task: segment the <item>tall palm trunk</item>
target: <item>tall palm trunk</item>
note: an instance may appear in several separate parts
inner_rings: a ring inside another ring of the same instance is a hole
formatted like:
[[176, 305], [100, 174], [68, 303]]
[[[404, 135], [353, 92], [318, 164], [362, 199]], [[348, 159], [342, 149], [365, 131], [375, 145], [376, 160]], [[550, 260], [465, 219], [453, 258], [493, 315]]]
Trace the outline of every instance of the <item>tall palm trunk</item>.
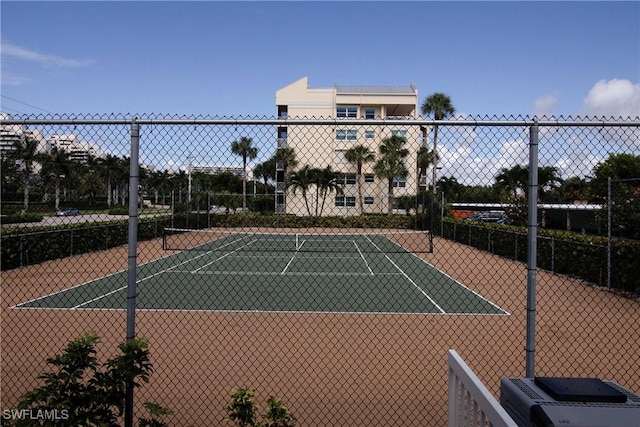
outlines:
[[25, 164], [25, 172], [23, 178], [24, 191], [24, 195], [23, 206], [24, 212], [27, 212], [29, 203], [30, 185], [30, 173], [29, 169]]
[[364, 209], [363, 205], [362, 186], [362, 165], [358, 163], [357, 180], [357, 188], [359, 203], [359, 215], [363, 215]]
[[391, 215], [393, 212], [394, 190], [393, 189], [393, 178], [388, 179], [388, 215]]
[[242, 184], [243, 200], [243, 212], [246, 213], [247, 209], [247, 195], [246, 191], [247, 183], [247, 176], [246, 161], [246, 157], [247, 156], [243, 157], [243, 180]]
[[433, 161], [432, 180], [434, 201], [437, 194], [437, 188], [436, 184], [437, 180], [437, 168], [438, 160], [437, 147], [438, 129], [438, 125], [435, 125], [434, 128], [433, 154]]
[[60, 201], [60, 178], [58, 177], [56, 177], [55, 182], [55, 210], [57, 210], [59, 209]]

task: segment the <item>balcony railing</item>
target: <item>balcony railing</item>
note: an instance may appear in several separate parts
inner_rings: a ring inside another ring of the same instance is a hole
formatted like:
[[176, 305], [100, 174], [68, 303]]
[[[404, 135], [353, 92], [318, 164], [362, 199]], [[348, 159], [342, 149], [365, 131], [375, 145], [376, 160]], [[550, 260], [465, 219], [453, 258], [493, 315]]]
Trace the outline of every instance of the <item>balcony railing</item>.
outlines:
[[454, 350], [448, 350], [448, 357], [449, 372], [448, 419], [448, 427], [473, 426], [516, 427], [518, 426], [475, 374]]

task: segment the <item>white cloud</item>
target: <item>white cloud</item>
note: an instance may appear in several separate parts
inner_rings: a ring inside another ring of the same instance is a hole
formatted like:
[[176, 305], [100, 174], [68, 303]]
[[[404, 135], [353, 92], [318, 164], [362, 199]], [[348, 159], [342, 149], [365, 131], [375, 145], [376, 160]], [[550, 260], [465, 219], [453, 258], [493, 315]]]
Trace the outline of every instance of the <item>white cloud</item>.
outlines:
[[550, 94], [546, 94], [534, 100], [534, 114], [543, 116], [552, 114], [554, 109], [558, 102], [557, 96]]
[[15, 86], [19, 86], [29, 81], [29, 79], [25, 77], [8, 72], [3, 72], [2, 75], [2, 85]]
[[579, 177], [584, 178], [592, 173], [597, 164], [603, 160], [601, 156], [589, 149], [583, 148], [565, 154], [555, 162], [554, 166], [558, 169], [560, 176], [564, 179], [572, 177]]
[[592, 87], [584, 101], [584, 107], [580, 115], [590, 115], [619, 118], [640, 117], [640, 84], [624, 79], [613, 79], [611, 80], [600, 80]]
[[21, 47], [2, 40], [1, 45], [1, 51], [3, 56], [7, 56], [19, 59], [38, 63], [46, 67], [61, 67], [68, 68], [87, 67], [95, 62], [92, 60], [83, 60], [67, 58], [38, 52]]

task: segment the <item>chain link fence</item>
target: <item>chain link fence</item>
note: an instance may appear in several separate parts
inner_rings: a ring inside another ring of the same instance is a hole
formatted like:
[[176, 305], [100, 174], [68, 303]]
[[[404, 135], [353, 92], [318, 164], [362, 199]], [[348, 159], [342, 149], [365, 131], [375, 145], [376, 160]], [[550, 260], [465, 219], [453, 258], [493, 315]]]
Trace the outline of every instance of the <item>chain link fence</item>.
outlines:
[[[1, 398], [2, 420], [7, 423], [23, 394], [43, 384], [40, 375], [52, 369], [46, 360], [61, 353], [67, 343], [91, 331], [98, 335], [97, 358], [103, 361], [117, 353], [117, 344], [135, 336], [147, 340], [154, 369], [149, 381], [134, 391], [134, 419], [145, 416], [144, 402], [155, 402], [174, 411], [165, 421], [176, 426], [224, 425], [233, 390], [251, 389], [262, 414], [271, 395], [283, 400], [301, 425], [446, 425], [447, 416], [447, 350], [455, 349], [495, 396], [499, 395], [501, 377], [521, 377], [535, 369], [536, 376], [601, 377], [640, 393], [640, 283], [636, 275], [640, 249], [640, 124], [638, 120], [562, 118], [473, 118], [439, 121], [402, 118], [361, 120], [138, 117], [9, 117], [2, 120], [2, 301]], [[536, 306], [526, 303], [533, 286]], [[526, 328], [535, 313], [535, 334]], [[532, 132], [536, 133], [536, 152], [532, 159]]]

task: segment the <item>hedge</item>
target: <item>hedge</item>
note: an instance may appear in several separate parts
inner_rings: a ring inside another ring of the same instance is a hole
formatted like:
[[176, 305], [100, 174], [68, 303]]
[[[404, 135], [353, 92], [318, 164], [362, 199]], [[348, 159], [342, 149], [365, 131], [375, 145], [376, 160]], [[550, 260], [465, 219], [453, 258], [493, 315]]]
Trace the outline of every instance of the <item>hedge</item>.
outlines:
[[[104, 250], [126, 244], [128, 240], [128, 220], [119, 220], [102, 223], [78, 223], [55, 226], [22, 227], [4, 228], [1, 233], [1, 248], [0, 267], [3, 271], [24, 266], [95, 251]], [[160, 237], [166, 224], [166, 218], [140, 219], [138, 226], [138, 239], [142, 241]]]
[[[124, 219], [103, 223], [78, 223], [55, 226], [19, 227], [5, 228], [1, 229], [1, 250], [0, 269], [7, 270], [89, 252], [104, 250], [126, 244], [128, 240], [128, 219]], [[290, 215], [249, 213], [245, 214], [209, 214], [194, 213], [187, 215], [181, 215], [158, 217], [151, 219], [140, 219], [138, 225], [138, 241], [161, 237], [165, 227], [199, 229], [213, 227], [233, 228], [272, 227], [303, 228], [308, 227], [368, 228], [416, 228], [416, 217], [403, 215], [367, 215], [360, 217], [301, 217]]]
[[[6, 270], [88, 252], [103, 250], [126, 244], [128, 240], [128, 221], [124, 219], [107, 223], [84, 223], [45, 227], [15, 227], [1, 230], [1, 269]], [[230, 228], [309, 228], [313, 227], [330, 228], [428, 229], [429, 216], [379, 214], [358, 216], [312, 217], [278, 214], [241, 213], [235, 214], [211, 214], [194, 213], [187, 215], [179, 215], [140, 220], [138, 226], [138, 241], [161, 237], [165, 227], [200, 229], [213, 227]], [[589, 236], [571, 232], [539, 229], [537, 242], [538, 254], [538, 267], [556, 273], [578, 278], [599, 286], [607, 286], [607, 239], [600, 236]], [[470, 246], [521, 262], [527, 262], [527, 242], [526, 229], [521, 227], [480, 223], [461, 220], [453, 220], [442, 223], [443, 237]], [[640, 241], [614, 239], [611, 248], [611, 286], [622, 291], [640, 293], [640, 280], [637, 273], [637, 261], [640, 257]], [[435, 229], [440, 230], [439, 222]]]
[[[607, 239], [601, 236], [586, 235], [565, 231], [539, 229], [537, 239], [537, 263], [538, 267], [555, 273], [577, 278], [598, 286], [608, 286]], [[520, 227], [473, 222], [462, 220], [450, 220], [443, 223], [444, 238], [521, 262], [527, 262], [527, 236], [525, 227]], [[611, 273], [610, 282], [611, 288], [640, 295], [640, 280], [637, 273], [637, 261], [640, 257], [640, 241], [613, 239], [611, 243]]]

